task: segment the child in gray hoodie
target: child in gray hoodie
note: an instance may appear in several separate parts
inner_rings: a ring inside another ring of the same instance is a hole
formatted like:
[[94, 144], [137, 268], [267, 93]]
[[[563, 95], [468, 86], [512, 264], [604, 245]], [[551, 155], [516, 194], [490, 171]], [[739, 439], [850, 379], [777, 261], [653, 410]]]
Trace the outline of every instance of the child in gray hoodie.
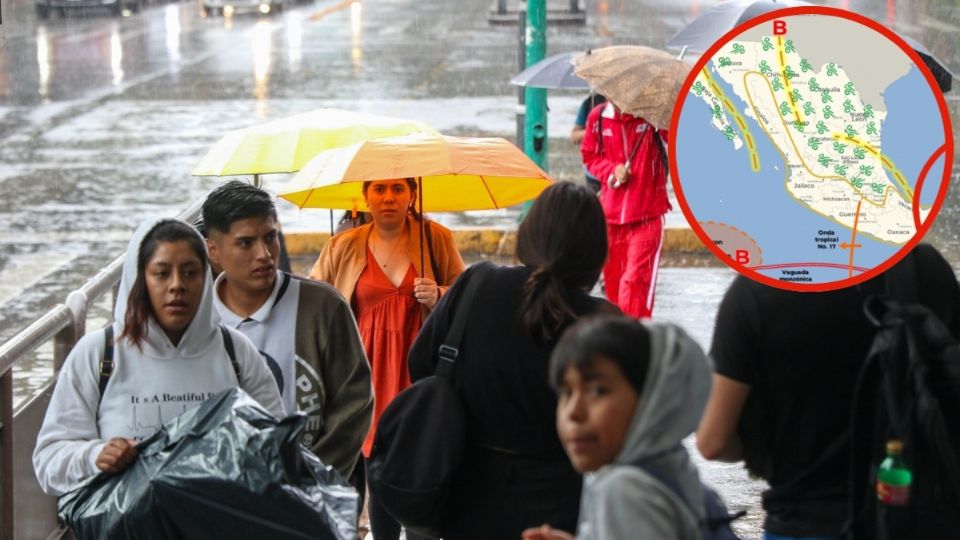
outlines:
[[[550, 379], [558, 394], [557, 431], [574, 468], [585, 474], [576, 540], [658, 539], [692, 539], [700, 537], [699, 522], [704, 518], [698, 472], [680, 442], [696, 429], [710, 391], [710, 369], [701, 348], [678, 326], [622, 317], [603, 316], [587, 318], [570, 328], [559, 341], [551, 358]], [[523, 540], [569, 540], [573, 537], [546, 525], [524, 531]], [[684, 498], [648, 472], [654, 469], [659, 476], [669, 478]]]

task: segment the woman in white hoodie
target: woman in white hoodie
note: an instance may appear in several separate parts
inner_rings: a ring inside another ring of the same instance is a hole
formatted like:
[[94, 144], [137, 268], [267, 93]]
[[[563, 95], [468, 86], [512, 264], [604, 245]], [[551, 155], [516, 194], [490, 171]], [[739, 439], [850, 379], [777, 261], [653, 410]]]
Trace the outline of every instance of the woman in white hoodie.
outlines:
[[[35, 472], [44, 493], [60, 496], [87, 478], [101, 472], [114, 474], [124, 471], [137, 456], [136, 443], [150, 436], [167, 422], [216, 393], [238, 385], [272, 413], [283, 415], [278, 388], [259, 352], [242, 333], [227, 328], [225, 335], [213, 310], [211, 281], [204, 240], [190, 225], [180, 221], [167, 219], [146, 222], [134, 233], [127, 250], [114, 313], [112, 356], [113, 367], [101, 396], [101, 378], [111, 371], [100, 367], [108, 350], [106, 328], [86, 334], [73, 348], [61, 371], [33, 453]], [[236, 366], [227, 351], [227, 342], [232, 343]]]

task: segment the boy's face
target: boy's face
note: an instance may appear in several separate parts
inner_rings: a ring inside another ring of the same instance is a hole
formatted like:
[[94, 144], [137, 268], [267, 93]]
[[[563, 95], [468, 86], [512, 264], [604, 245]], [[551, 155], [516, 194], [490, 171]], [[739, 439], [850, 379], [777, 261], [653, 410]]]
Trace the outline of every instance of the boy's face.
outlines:
[[279, 255], [278, 225], [272, 216], [241, 219], [233, 222], [226, 233], [211, 230], [208, 245], [209, 257], [212, 263], [221, 267], [226, 274], [227, 281], [233, 286], [248, 292], [256, 292], [270, 290], [274, 284]]
[[587, 370], [581, 371], [571, 366], [566, 369], [561, 386], [558, 391], [557, 426], [558, 435], [574, 468], [582, 473], [594, 471], [612, 462], [621, 450], [639, 398], [638, 394], [623, 375], [616, 363], [603, 356], [596, 356]]

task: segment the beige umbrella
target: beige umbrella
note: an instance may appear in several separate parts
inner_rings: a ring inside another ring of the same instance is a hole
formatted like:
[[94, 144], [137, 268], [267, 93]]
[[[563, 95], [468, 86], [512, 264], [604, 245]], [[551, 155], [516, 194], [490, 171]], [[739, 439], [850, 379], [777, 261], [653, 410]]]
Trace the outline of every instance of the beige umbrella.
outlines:
[[575, 58], [575, 74], [588, 81], [596, 92], [605, 96], [622, 111], [643, 118], [657, 128], [667, 128], [682, 84], [691, 67], [665, 51], [643, 46], [611, 46], [589, 51]]

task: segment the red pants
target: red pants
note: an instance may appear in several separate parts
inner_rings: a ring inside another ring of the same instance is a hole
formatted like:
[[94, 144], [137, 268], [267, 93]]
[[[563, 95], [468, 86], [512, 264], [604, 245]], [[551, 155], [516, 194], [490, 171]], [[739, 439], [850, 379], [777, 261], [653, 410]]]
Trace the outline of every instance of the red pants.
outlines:
[[655, 287], [663, 238], [664, 217], [660, 216], [629, 224], [619, 225], [607, 223], [609, 250], [608, 259], [603, 271], [607, 298], [626, 314], [638, 318], [651, 318], [654, 305]]

